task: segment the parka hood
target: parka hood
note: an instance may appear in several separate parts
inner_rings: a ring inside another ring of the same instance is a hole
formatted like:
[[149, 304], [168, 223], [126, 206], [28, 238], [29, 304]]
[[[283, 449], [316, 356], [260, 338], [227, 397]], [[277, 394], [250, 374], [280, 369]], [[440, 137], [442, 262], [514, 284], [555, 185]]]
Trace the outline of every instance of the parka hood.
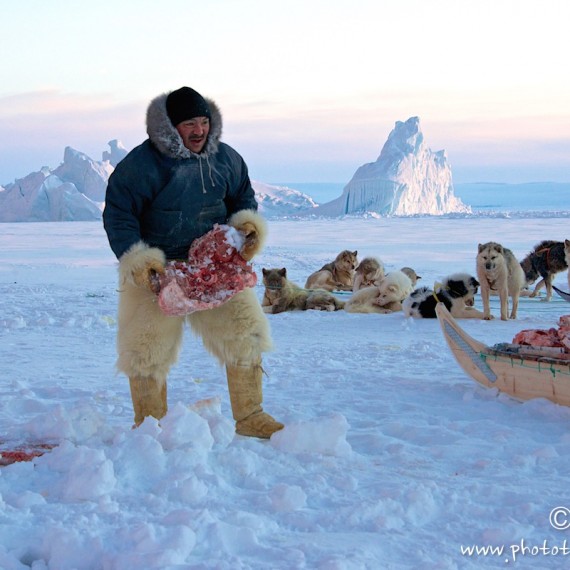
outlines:
[[150, 140], [159, 151], [165, 155], [177, 159], [183, 159], [203, 157], [208, 158], [217, 152], [222, 132], [222, 117], [218, 105], [212, 100], [205, 97], [211, 111], [210, 128], [207, 142], [202, 152], [198, 154], [192, 152], [184, 146], [182, 139], [168, 117], [166, 106], [166, 100], [169, 93], [163, 93], [152, 100], [148, 106], [146, 120], [147, 133]]

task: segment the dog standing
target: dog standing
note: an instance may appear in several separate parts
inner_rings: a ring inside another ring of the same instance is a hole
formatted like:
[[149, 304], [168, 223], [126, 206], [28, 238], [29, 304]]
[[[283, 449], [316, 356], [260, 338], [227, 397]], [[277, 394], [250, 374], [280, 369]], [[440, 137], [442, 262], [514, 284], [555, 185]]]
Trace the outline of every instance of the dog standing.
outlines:
[[330, 292], [335, 290], [348, 291], [352, 291], [355, 269], [358, 264], [357, 251], [344, 250], [338, 254], [333, 262], [326, 264], [319, 270], [311, 274], [308, 278], [305, 285], [305, 289], [323, 289]]
[[262, 271], [265, 290], [262, 302], [262, 308], [265, 313], [277, 314], [285, 311], [302, 310], [316, 310], [335, 311], [344, 308], [344, 302], [338, 299], [326, 290], [307, 290], [300, 287], [287, 278], [286, 268], [276, 269], [267, 269], [263, 268]]
[[406, 317], [423, 318], [436, 318], [435, 308], [438, 302], [442, 302], [454, 318], [484, 318], [484, 313], [474, 308], [474, 298], [478, 291], [479, 283], [474, 277], [466, 273], [456, 273], [447, 277], [443, 280], [439, 289], [433, 290], [428, 287], [421, 287], [413, 291], [402, 303], [402, 308]]
[[525, 273], [512, 251], [495, 242], [489, 242], [478, 245], [478, 252], [476, 260], [477, 276], [480, 283], [483, 305], [484, 319], [489, 320], [493, 318], [490, 311], [490, 291], [496, 291], [500, 299], [500, 306], [501, 320], [508, 320], [508, 298], [511, 297], [512, 303], [511, 319], [516, 319], [520, 292], [525, 284]]
[[524, 271], [527, 285], [534, 283], [538, 277], [542, 277], [529, 297], [536, 297], [540, 289], [544, 286], [546, 287], [546, 301], [550, 301], [552, 297], [552, 281], [556, 273], [566, 270], [569, 266], [565, 254], [565, 242], [549, 240], [545, 240], [536, 245], [533, 249], [520, 263]]

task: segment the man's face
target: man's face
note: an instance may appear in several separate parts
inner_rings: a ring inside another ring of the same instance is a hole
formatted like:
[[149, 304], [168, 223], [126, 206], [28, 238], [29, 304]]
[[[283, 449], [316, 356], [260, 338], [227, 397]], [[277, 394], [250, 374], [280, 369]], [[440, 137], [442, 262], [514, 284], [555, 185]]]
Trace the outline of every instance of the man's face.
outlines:
[[189, 120], [183, 121], [176, 125], [176, 129], [181, 136], [184, 146], [191, 151], [198, 154], [202, 151], [207, 140], [210, 128], [210, 120], [206, 117], [196, 117]]

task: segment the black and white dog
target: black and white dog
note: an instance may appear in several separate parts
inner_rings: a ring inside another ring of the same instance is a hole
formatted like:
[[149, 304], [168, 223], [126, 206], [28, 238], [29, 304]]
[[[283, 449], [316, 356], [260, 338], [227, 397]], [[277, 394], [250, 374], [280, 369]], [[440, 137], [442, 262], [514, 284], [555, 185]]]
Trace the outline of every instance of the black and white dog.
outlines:
[[454, 318], [483, 318], [485, 314], [474, 308], [474, 296], [478, 293], [479, 282], [472, 276], [466, 273], [456, 273], [445, 278], [439, 287], [435, 285], [434, 290], [424, 286], [414, 290], [402, 303], [402, 308], [406, 317], [423, 318], [436, 318], [435, 308], [438, 302], [442, 302]]

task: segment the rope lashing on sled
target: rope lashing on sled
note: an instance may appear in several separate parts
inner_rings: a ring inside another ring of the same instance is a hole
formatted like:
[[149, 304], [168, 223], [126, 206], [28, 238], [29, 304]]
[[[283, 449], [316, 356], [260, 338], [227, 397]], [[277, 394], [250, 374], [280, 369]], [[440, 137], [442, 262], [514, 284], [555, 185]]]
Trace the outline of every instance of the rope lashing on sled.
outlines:
[[558, 367], [557, 364], [547, 357], [539, 357], [535, 360], [531, 360], [522, 356], [518, 356], [505, 353], [501, 354], [500, 344], [493, 347], [489, 347], [490, 353], [480, 353], [480, 357], [485, 361], [491, 359], [496, 362], [510, 362], [511, 367], [524, 368], [541, 371], [548, 370], [552, 375], [554, 379], [557, 376], [570, 376], [570, 367]]
[[496, 382], [497, 378], [492, 369], [486, 364], [485, 359], [486, 355], [476, 351], [468, 344], [465, 341], [457, 332], [449, 322], [443, 322], [447, 334], [468, 356], [472, 362], [485, 376], [489, 382], [494, 383]]

